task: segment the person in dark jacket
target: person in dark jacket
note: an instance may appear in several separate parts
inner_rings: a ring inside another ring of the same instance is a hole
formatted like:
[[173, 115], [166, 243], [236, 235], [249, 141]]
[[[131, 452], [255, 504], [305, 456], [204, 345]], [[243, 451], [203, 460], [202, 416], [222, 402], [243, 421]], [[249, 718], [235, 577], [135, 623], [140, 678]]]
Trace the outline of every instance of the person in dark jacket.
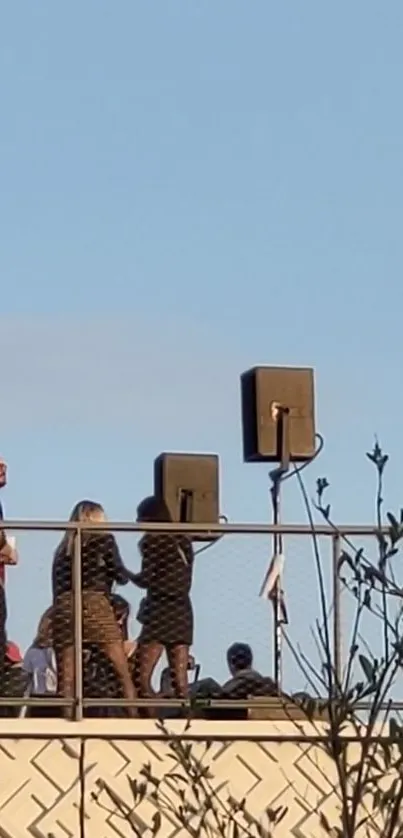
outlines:
[[[140, 540], [139, 547], [142, 559], [141, 572], [135, 575], [133, 582], [147, 591], [142, 614], [142, 627], [138, 640], [136, 655], [135, 674], [136, 684], [141, 697], [154, 696], [151, 681], [155, 667], [165, 649], [171, 671], [175, 698], [186, 698], [188, 694], [188, 671], [189, 649], [193, 643], [193, 612], [190, 596], [194, 556], [191, 540], [184, 535], [160, 532], [147, 532]], [[162, 499], [154, 496], [142, 500], [137, 511], [137, 521], [142, 522], [169, 522], [171, 518], [166, 505]]]
[[[134, 700], [137, 696], [125, 653], [122, 635], [110, 599], [113, 583], [124, 585], [130, 580], [134, 581], [134, 575], [123, 564], [115, 538], [110, 532], [84, 530], [81, 535], [83, 644], [97, 644], [113, 665], [122, 684], [124, 698]], [[58, 670], [59, 690], [64, 697], [72, 697], [74, 680], [74, 544], [75, 538], [74, 531], [68, 530], [57, 548], [54, 556], [52, 572], [53, 594], [53, 634]], [[99, 504], [86, 500], [77, 504], [69, 519], [73, 521], [105, 522], [104, 510]], [[135, 715], [134, 711], [130, 711], [130, 715]]]

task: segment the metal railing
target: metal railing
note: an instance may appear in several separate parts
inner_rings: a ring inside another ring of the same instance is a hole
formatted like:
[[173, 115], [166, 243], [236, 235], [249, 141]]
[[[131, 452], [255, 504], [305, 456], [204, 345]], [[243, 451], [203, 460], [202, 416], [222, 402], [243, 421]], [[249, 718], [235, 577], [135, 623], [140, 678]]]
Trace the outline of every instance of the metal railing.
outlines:
[[[331, 623], [334, 663], [336, 672], [341, 680], [342, 666], [342, 642], [341, 587], [339, 573], [339, 563], [343, 538], [379, 536], [379, 530], [372, 526], [360, 525], [338, 525], [337, 529], [329, 525], [318, 525], [313, 528], [308, 525], [296, 524], [283, 524], [279, 525], [239, 523], [201, 524], [183, 524], [116, 522], [98, 523], [91, 521], [82, 522], [60, 521], [8, 520], [2, 523], [2, 529], [9, 531], [64, 532], [69, 531], [74, 533], [74, 620], [75, 642], [74, 648], [75, 674], [73, 699], [24, 697], [20, 698], [0, 697], [0, 706], [17, 707], [37, 705], [37, 706], [71, 708], [75, 721], [83, 720], [84, 708], [109, 706], [124, 707], [162, 707], [183, 708], [192, 706], [192, 702], [172, 699], [138, 699], [134, 701], [123, 699], [103, 699], [85, 698], [83, 694], [83, 626], [81, 602], [82, 586], [81, 550], [83, 534], [86, 530], [119, 533], [172, 532], [192, 535], [196, 532], [215, 539], [238, 535], [259, 535], [268, 537], [268, 558], [270, 558], [269, 537], [278, 532], [285, 536], [298, 536], [308, 538], [314, 536], [329, 539], [332, 545], [332, 614]], [[253, 706], [253, 701], [225, 701], [221, 700], [209, 700], [208, 707], [225, 709]], [[259, 699], [259, 708], [264, 709], [264, 700]]]

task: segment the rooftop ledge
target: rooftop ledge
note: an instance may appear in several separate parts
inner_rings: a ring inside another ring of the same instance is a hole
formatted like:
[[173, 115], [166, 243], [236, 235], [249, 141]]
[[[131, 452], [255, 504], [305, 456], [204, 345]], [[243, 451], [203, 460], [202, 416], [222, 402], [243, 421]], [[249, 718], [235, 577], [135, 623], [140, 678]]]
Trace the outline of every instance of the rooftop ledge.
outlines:
[[[86, 719], [81, 722], [72, 722], [60, 719], [0, 719], [0, 739], [104, 739], [161, 740], [166, 738], [155, 720], [107, 719]], [[256, 721], [252, 720], [238, 721], [218, 721], [194, 720], [186, 727], [186, 720], [166, 720], [165, 729], [170, 733], [191, 740], [199, 739], [226, 740], [259, 740], [282, 741], [287, 740], [297, 742], [303, 740], [306, 736], [310, 738], [321, 737], [318, 723], [313, 724], [305, 719], [296, 725], [294, 720], [283, 718], [283, 721]]]

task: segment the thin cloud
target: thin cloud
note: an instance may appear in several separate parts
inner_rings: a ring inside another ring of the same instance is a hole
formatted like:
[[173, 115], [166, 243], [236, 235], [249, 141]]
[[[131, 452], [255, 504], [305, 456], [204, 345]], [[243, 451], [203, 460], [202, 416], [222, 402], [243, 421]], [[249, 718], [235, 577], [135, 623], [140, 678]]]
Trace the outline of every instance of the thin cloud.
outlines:
[[2, 429], [53, 426], [86, 427], [96, 422], [99, 427], [127, 427], [135, 424], [136, 428], [152, 431], [161, 425], [174, 426], [178, 419], [204, 423], [225, 421], [229, 404], [238, 388], [238, 378], [242, 363], [220, 335], [201, 325], [154, 321], [139, 316], [132, 319], [67, 318], [63, 319], [14, 318], [3, 324], [0, 336], [0, 352], [3, 359], [2, 388], [7, 397], [7, 411], [2, 417]]

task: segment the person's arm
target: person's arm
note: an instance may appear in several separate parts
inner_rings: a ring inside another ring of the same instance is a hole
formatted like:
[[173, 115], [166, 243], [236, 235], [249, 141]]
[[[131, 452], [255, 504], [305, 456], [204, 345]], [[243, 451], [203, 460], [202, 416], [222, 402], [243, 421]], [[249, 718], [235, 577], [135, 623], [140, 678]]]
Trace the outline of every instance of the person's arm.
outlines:
[[123, 561], [115, 538], [113, 534], [109, 533], [108, 534], [100, 536], [100, 548], [102, 552], [105, 551], [108, 568], [111, 576], [116, 584], [121, 585], [125, 585], [129, 580], [128, 573]]
[[107, 536], [108, 542], [107, 546], [108, 554], [110, 558], [111, 568], [115, 582], [119, 585], [125, 585], [130, 581], [137, 585], [137, 576], [139, 575], [134, 573], [126, 567], [122, 559], [116, 540], [112, 534]]
[[139, 544], [142, 557], [142, 563], [140, 572], [133, 574], [131, 581], [138, 587], [142, 589], [146, 589], [149, 587], [155, 555], [156, 545], [151, 543], [147, 537], [144, 537]]

